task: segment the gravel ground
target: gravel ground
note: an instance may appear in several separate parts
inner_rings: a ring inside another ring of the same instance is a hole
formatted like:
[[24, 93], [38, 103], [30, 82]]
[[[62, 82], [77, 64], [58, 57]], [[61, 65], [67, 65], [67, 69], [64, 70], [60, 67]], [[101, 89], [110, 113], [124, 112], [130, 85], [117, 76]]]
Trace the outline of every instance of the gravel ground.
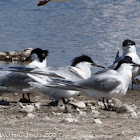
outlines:
[[140, 91], [135, 89], [136, 90], [128, 90], [127, 95], [119, 99], [124, 104], [131, 106], [134, 110], [134, 116], [129, 112], [117, 113], [117, 111], [107, 111], [103, 109], [99, 102], [83, 95], [81, 95], [71, 100], [78, 102], [83, 101], [81, 102], [87, 106], [79, 107], [72, 105], [66, 105], [70, 113], [65, 113], [63, 103], [59, 101], [59, 106], [55, 107], [49, 106], [46, 105], [52, 100], [45, 95], [39, 94], [31, 95], [31, 100], [32, 98], [33, 103], [22, 103], [22, 104], [18, 102], [22, 95], [17, 94], [9, 93], [11, 94], [5, 93], [0, 96], [0, 128], [0, 139], [3, 140], [16, 140], [14, 139], [21, 140], [31, 140], [29, 139], [36, 140], [36, 139], [43, 140], [77, 140], [140, 140]]

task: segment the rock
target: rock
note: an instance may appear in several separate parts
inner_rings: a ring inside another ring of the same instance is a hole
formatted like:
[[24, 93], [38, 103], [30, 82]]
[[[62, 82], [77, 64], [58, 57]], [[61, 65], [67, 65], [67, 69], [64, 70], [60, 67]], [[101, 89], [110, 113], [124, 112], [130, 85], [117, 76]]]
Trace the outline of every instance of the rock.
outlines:
[[140, 117], [140, 111], [138, 112], [137, 113], [138, 117]]
[[6, 56], [7, 59], [11, 57], [7, 55]]
[[32, 118], [35, 118], [36, 115], [32, 113], [28, 113], [26, 117], [34, 119]]
[[130, 118], [134, 118], [136, 119], [140, 116], [135, 112], [136, 106], [134, 105], [133, 104], [134, 108], [134, 110], [133, 108], [131, 105], [123, 104], [125, 105], [122, 105], [119, 109], [118, 107], [117, 113], [128, 113]]
[[28, 56], [29, 55], [30, 55], [32, 50], [34, 49], [32, 48], [26, 48], [24, 51], [24, 55]]
[[132, 112], [130, 115], [131, 119], [132, 118], [138, 119], [138, 116], [136, 112]]
[[122, 102], [118, 99], [116, 98], [112, 98], [112, 103], [113, 103], [115, 107], [119, 107], [122, 106]]
[[102, 124], [101, 120], [99, 119], [94, 119], [93, 122], [98, 124]]
[[41, 103], [36, 103], [34, 104], [35, 108], [39, 110], [41, 106]]
[[86, 112], [82, 111], [81, 111], [78, 107], [77, 110], [79, 113], [79, 115], [83, 115], [81, 116], [86, 115]]
[[64, 110], [65, 109], [65, 105], [58, 105], [59, 109]]
[[9, 51], [8, 53], [7, 51], [7, 55], [14, 56], [12, 55], [17, 55], [17, 52], [13, 51]]
[[66, 115], [69, 119], [70, 117], [71, 119], [72, 115], [71, 113], [67, 113]]
[[91, 103], [86, 103], [87, 107], [92, 110], [95, 110], [95, 103], [94, 105]]
[[36, 109], [34, 105], [33, 104], [24, 106], [23, 107], [22, 103], [19, 103], [19, 104], [21, 108], [21, 112], [25, 112], [30, 113], [36, 111]]
[[52, 112], [52, 115], [57, 116], [59, 116], [63, 114], [61, 113], [60, 113]]
[[47, 116], [46, 116], [42, 118], [42, 120], [47, 121], [51, 120], [51, 118]]
[[94, 112], [94, 117], [98, 117], [100, 115], [99, 111], [95, 110], [92, 110], [93, 114]]
[[26, 58], [26, 57], [30, 55], [30, 54], [33, 49], [32, 48], [28, 48], [23, 51], [25, 52], [18, 52], [12, 51], [4, 52], [0, 52], [0, 60], [3, 61], [12, 61], [10, 62], [16, 61], [20, 61], [20, 62]]
[[102, 108], [104, 108], [104, 105], [102, 101], [98, 101], [98, 106]]
[[7, 54], [4, 52], [0, 52], [1, 57], [2, 56], [5, 56]]
[[66, 121], [70, 123], [74, 123], [78, 122], [78, 120], [74, 118], [66, 118]]
[[135, 112], [133, 108], [132, 107], [132, 106], [125, 104], [123, 105], [122, 106], [118, 108], [117, 113], [130, 113]]
[[137, 106], [134, 104], [131, 105], [135, 112], [137, 110]]
[[117, 134], [119, 136], [125, 136], [125, 134], [126, 136], [125, 131], [123, 131]]
[[42, 120], [47, 121], [51, 120], [51, 118], [47, 116], [46, 116], [42, 118]]
[[76, 107], [82, 109], [86, 107], [86, 104], [84, 102], [80, 101], [76, 102], [71, 102], [69, 103]]
[[90, 106], [91, 110], [95, 110], [97, 108], [94, 106]]
[[140, 137], [136, 136], [134, 136], [132, 140], [140, 140]]

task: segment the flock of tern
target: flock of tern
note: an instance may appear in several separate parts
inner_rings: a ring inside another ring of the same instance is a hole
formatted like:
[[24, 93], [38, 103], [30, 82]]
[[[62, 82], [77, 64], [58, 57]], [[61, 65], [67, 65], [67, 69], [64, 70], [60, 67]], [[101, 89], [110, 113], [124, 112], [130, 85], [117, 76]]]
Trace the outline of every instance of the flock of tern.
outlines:
[[[1, 75], [0, 80], [0, 93], [11, 92], [18, 92], [22, 94], [24, 99], [24, 95], [27, 94], [29, 102], [30, 100], [29, 92], [35, 87], [42, 93], [47, 95], [55, 100], [48, 105], [58, 105], [59, 99], [66, 103], [65, 98], [67, 98], [81, 94], [84, 94], [93, 98], [107, 100], [113, 98], [117, 98], [126, 94], [128, 87], [132, 79], [132, 89], [133, 85], [134, 78], [140, 74], [140, 59], [136, 51], [136, 45], [134, 41], [127, 39], [122, 44], [123, 53], [120, 57], [118, 52], [114, 62], [111, 66], [107, 67], [102, 66], [95, 63], [93, 61], [90, 57], [86, 55], [82, 55], [77, 57], [73, 59], [71, 66], [59, 67], [56, 68], [47, 66], [47, 62], [48, 50], [43, 50], [39, 48], [32, 50], [30, 56], [25, 59], [23, 63], [30, 59], [34, 60], [24, 67], [10, 67], [10, 71], [0, 71]], [[99, 71], [92, 75], [91, 68], [93, 67], [98, 67], [102, 68], [102, 71]], [[104, 107], [107, 109], [107, 106]]]

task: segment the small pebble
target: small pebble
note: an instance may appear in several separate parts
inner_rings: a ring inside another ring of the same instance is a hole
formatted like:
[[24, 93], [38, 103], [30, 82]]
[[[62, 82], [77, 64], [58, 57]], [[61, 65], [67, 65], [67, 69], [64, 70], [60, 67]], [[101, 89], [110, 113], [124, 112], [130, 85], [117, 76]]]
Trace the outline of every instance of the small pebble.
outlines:
[[131, 118], [133, 118], [137, 119], [138, 117], [138, 116], [136, 112], [132, 112], [130, 115]]
[[140, 140], [140, 136], [138, 137], [139, 136], [134, 136], [132, 140]]
[[74, 123], [73, 122], [75, 123], [79, 121], [78, 120], [74, 118], [66, 118], [66, 121], [70, 123]]
[[132, 106], [125, 104], [123, 105], [122, 106], [118, 108], [117, 113], [130, 113], [135, 112], [133, 108], [132, 107]]
[[94, 112], [94, 117], [98, 117], [100, 115], [99, 111], [95, 110], [92, 110], [93, 114]]
[[69, 103], [75, 106], [78, 108], [82, 109], [86, 107], [86, 104], [84, 102], [80, 101], [76, 102], [71, 102]]
[[36, 103], [34, 104], [35, 108], [39, 110], [41, 106], [41, 103]]
[[28, 113], [26, 117], [34, 119], [32, 118], [35, 118], [36, 115], [31, 113]]
[[30, 113], [36, 111], [36, 110], [35, 106], [31, 104], [32, 105], [29, 105], [23, 106], [22, 103], [19, 103], [19, 104], [21, 108], [21, 112], [25, 112]]
[[101, 120], [99, 119], [94, 119], [93, 122], [98, 124], [102, 124]]

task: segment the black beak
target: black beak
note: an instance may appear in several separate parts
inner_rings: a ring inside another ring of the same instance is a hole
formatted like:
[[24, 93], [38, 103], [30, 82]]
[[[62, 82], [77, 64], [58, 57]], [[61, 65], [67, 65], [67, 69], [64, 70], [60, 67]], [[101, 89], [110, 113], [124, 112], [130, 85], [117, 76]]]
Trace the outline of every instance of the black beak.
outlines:
[[93, 63], [92, 66], [94, 66], [102, 68], [107, 69], [107, 67], [102, 66], [95, 63]]
[[140, 67], [140, 64], [137, 64], [133, 62], [132, 66], [136, 67]]

